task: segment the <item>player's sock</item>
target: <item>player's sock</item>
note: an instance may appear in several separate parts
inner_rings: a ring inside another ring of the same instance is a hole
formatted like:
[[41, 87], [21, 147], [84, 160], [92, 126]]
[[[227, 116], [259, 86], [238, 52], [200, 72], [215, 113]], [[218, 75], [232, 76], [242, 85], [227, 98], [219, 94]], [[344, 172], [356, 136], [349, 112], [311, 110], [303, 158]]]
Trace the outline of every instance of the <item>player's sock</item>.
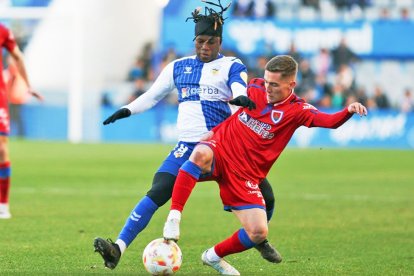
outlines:
[[246, 232], [243, 228], [241, 228], [232, 235], [232, 236], [225, 240], [214, 246], [214, 250], [217, 255], [222, 258], [228, 255], [241, 252], [249, 249], [255, 246], [256, 245], [255, 243], [251, 241]]
[[5, 204], [7, 204], [9, 201], [10, 180], [11, 170], [10, 166], [10, 162], [5, 162], [1, 164], [0, 165], [0, 203]]
[[119, 235], [117, 240], [121, 240], [125, 243], [126, 247], [129, 246], [139, 233], [147, 226], [153, 215], [159, 207], [146, 195], [135, 207], [131, 213]]
[[175, 182], [173, 191], [172, 196], [172, 202], [170, 210], [179, 210], [181, 213], [187, 201], [200, 176], [201, 172], [201, 168], [191, 161], [187, 160], [180, 169]]

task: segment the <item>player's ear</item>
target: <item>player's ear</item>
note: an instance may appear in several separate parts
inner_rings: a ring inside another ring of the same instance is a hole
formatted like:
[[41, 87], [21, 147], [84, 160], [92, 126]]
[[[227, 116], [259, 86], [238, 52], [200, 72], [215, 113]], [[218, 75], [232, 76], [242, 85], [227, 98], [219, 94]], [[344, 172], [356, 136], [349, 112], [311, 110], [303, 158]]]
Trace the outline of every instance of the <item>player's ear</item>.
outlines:
[[297, 81], [291, 81], [289, 85], [290, 87], [290, 89], [294, 89], [295, 88], [297, 83], [295, 82]]

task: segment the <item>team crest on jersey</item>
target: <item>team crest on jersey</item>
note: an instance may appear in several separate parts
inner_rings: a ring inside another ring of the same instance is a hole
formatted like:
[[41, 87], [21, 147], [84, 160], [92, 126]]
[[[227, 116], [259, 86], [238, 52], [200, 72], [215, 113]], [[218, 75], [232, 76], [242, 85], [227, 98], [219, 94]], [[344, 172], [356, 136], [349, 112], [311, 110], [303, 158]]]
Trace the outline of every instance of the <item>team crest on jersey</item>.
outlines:
[[276, 124], [280, 122], [283, 116], [284, 112], [282, 111], [272, 110], [271, 114], [271, 118], [274, 123]]
[[219, 72], [219, 68], [213, 68], [211, 71], [211, 72], [213, 75], [217, 75]]
[[188, 151], [188, 147], [182, 144], [177, 148], [175, 149], [174, 153], [173, 153], [176, 158], [180, 158]]
[[182, 98], [186, 98], [187, 96], [187, 88], [183, 87], [181, 90], [181, 96]]
[[184, 74], [191, 74], [192, 72], [192, 67], [190, 66], [186, 66], [184, 69]]

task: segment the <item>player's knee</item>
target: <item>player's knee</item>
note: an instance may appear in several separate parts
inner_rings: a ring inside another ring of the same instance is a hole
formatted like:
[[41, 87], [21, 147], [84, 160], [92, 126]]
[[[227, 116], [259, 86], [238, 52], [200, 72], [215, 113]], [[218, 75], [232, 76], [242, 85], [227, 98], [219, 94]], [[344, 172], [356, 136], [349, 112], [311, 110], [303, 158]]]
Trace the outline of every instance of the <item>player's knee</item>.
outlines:
[[212, 159], [213, 157], [213, 153], [210, 147], [203, 145], [198, 145], [193, 152], [190, 157], [190, 161], [194, 163], [198, 166], [204, 171], [208, 170], [211, 166]]
[[265, 226], [257, 226], [249, 230], [246, 230], [247, 233], [252, 242], [256, 243], [257, 244], [262, 242], [266, 239], [268, 232], [268, 228]]
[[159, 172], [155, 174], [152, 185], [151, 189], [147, 192], [147, 196], [159, 207], [163, 206], [171, 197], [174, 184], [176, 178], [177, 177], [169, 173], [161, 172]]

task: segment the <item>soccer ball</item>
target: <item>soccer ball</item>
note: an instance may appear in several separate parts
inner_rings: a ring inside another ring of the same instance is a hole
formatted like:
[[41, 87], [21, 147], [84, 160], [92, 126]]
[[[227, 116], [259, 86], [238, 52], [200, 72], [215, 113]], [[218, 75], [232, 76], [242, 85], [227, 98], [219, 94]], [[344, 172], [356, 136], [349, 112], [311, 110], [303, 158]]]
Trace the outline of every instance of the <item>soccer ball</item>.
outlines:
[[177, 244], [173, 241], [167, 241], [162, 238], [151, 241], [144, 250], [142, 260], [143, 258], [143, 263], [146, 270], [153, 275], [172, 275], [179, 270], [182, 263], [182, 254], [181, 250]]

